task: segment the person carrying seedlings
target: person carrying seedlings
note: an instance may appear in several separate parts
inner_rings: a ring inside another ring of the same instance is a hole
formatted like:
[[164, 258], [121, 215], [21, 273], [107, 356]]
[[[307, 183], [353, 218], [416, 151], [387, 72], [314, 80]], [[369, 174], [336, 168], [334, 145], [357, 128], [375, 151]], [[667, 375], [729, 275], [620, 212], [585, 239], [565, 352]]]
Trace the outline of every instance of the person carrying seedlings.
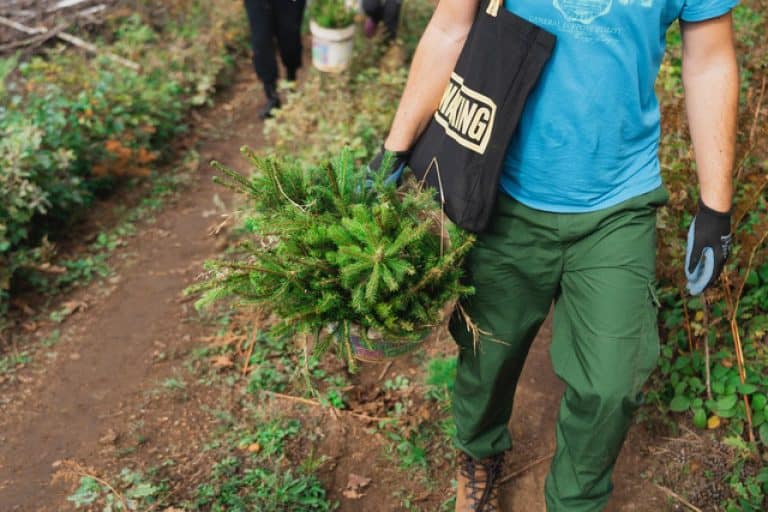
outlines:
[[399, 21], [402, 0], [362, 0], [362, 7], [363, 11], [366, 15], [364, 26], [365, 35], [370, 38], [374, 36], [376, 32], [379, 22], [383, 22], [385, 30], [385, 38], [388, 42], [396, 37]]
[[253, 65], [256, 73], [263, 85], [266, 101], [260, 112], [261, 119], [271, 117], [273, 110], [282, 106], [277, 90], [278, 70], [275, 45], [276, 41], [282, 62], [285, 67], [287, 81], [294, 81], [302, 62], [302, 47], [300, 31], [306, 0], [244, 0], [249, 22], [253, 55]]
[[[656, 364], [659, 350], [655, 297], [656, 209], [667, 201], [659, 164], [660, 112], [653, 85], [664, 53], [665, 33], [672, 23], [679, 19], [683, 42], [682, 79], [700, 190], [699, 207], [688, 235], [685, 265], [689, 291], [697, 295], [717, 280], [729, 251], [735, 135], [739, 86], [731, 12], [738, 0], [506, 0], [505, 8], [556, 36], [555, 47], [527, 101], [506, 152], [493, 214], [466, 260], [467, 280], [477, 291], [462, 303], [467, 315], [453, 314], [449, 328], [460, 349], [452, 404], [459, 452], [456, 511], [499, 511], [498, 485], [503, 453], [512, 447], [508, 428], [515, 388], [532, 341], [554, 302], [551, 357], [556, 374], [565, 384], [556, 426], [556, 450], [545, 485], [545, 501], [549, 512], [587, 512], [603, 510], [612, 492], [612, 471], [635, 411], [642, 401], [641, 388]], [[441, 103], [446, 86], [479, 8], [479, 0], [440, 0], [419, 44], [401, 102], [381, 152], [369, 165], [373, 171], [397, 174], [408, 161], [410, 149]], [[468, 316], [480, 333], [476, 348], [466, 320]], [[452, 79], [451, 91], [462, 86]], [[385, 150], [395, 155], [381, 160]]]

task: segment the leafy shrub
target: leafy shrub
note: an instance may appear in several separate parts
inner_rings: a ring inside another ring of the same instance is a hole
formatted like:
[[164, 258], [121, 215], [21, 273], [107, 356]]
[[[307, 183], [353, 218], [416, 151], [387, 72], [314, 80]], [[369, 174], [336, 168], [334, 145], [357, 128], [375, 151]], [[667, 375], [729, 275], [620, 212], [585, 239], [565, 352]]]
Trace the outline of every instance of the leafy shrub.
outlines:
[[18, 59], [4, 59], [0, 64], [0, 153], [0, 315], [15, 273], [21, 268], [34, 266], [35, 247], [43, 237], [68, 225], [97, 195], [110, 192], [124, 177], [149, 176], [152, 164], [169, 153], [170, 142], [184, 130], [183, 118], [188, 109], [207, 103], [223, 73], [232, 67], [231, 51], [244, 46], [246, 28], [240, 5], [222, 0], [208, 2], [196, 1], [183, 3], [173, 2], [162, 6], [164, 24], [151, 25], [158, 2], [143, 2], [146, 18], [140, 14], [120, 15], [109, 21], [103, 49], [141, 64], [140, 72], [104, 58], [90, 59], [80, 53], [54, 50], [20, 64], [17, 73], [12, 73]]
[[[758, 442], [768, 447], [768, 409], [765, 402], [768, 394], [768, 354], [762, 341], [768, 328], [768, 252], [764, 244], [768, 236], [768, 203], [765, 174], [768, 169], [768, 148], [759, 142], [766, 129], [753, 124], [755, 109], [765, 108], [765, 99], [741, 95], [734, 217], [735, 243], [719, 287], [693, 298], [684, 293], [683, 257], [687, 230], [697, 201], [697, 181], [691, 178], [695, 168], [682, 107], [681, 65], [679, 32], [673, 30], [668, 37], [670, 48], [659, 82], [666, 93], [661, 96], [665, 136], [660, 157], [665, 181], [671, 197], [670, 203], [660, 214], [659, 273], [662, 288], [660, 296], [662, 307], [660, 317], [665, 339], [659, 373], [652, 395], [675, 412], [685, 412], [698, 428], [716, 428], [724, 426], [733, 433], [746, 434], [749, 423], [744, 396], [750, 404], [752, 430]], [[755, 11], [744, 5], [734, 13], [740, 46], [752, 49], [766, 30]], [[761, 85], [755, 72], [763, 65], [758, 52], [742, 52], [742, 87], [748, 90]], [[738, 342], [742, 346], [746, 368], [743, 384], [734, 347]]]

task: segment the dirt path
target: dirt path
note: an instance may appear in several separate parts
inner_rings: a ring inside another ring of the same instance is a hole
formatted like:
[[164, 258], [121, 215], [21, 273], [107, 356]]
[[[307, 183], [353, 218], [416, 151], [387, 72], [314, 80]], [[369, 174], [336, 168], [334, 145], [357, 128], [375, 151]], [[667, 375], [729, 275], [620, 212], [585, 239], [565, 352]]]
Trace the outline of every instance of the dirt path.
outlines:
[[[160, 459], [172, 451], [192, 457], [204, 440], [210, 419], [202, 411], [228, 398], [191, 388], [183, 402], [148, 398], [162, 380], [176, 375], [186, 354], [205, 333], [199, 322], [188, 322], [190, 304], [180, 299], [180, 292], [199, 272], [203, 261], [217, 252], [217, 241], [206, 233], [221, 220], [214, 196], [222, 191], [211, 184], [208, 163], [213, 157], [238, 169], [245, 167], [237, 149], [243, 144], [258, 147], [260, 127], [255, 121], [259, 95], [250, 72], [246, 70], [223, 103], [204, 116], [214, 120], [200, 146], [201, 164], [194, 184], [158, 216], [155, 223], [139, 227], [139, 234], [111, 258], [115, 276], [76, 293], [69, 300], [82, 301], [89, 307], [69, 318], [62, 327], [62, 341], [23, 374], [24, 385], [8, 393], [0, 411], [0, 511], [70, 510], [65, 498], [72, 487], [50, 482], [58, 460], [72, 459], [103, 468], [115, 454], [115, 439], [141, 432], [150, 439], [142, 441], [133, 456]], [[330, 494], [341, 500], [341, 510], [389, 511], [397, 508], [390, 503], [393, 487], [409, 477], [404, 472], [376, 466], [381, 443], [371, 441], [369, 431], [357, 424], [328, 424], [329, 438], [338, 440], [325, 448], [336, 460], [334, 468], [325, 478], [331, 485]], [[546, 326], [534, 346], [520, 384], [512, 425], [516, 444], [507, 468], [510, 472], [548, 455], [553, 450], [554, 422], [562, 387], [550, 368], [547, 352], [549, 332]], [[620, 461], [611, 510], [647, 512], [665, 510], [663, 497], [639, 475], [644, 469], [646, 436], [641, 429], [633, 430]], [[510, 512], [544, 511], [542, 488], [549, 464], [545, 459], [505, 485], [503, 497]], [[366, 497], [358, 501], [344, 501], [339, 494], [350, 468], [376, 477]]]

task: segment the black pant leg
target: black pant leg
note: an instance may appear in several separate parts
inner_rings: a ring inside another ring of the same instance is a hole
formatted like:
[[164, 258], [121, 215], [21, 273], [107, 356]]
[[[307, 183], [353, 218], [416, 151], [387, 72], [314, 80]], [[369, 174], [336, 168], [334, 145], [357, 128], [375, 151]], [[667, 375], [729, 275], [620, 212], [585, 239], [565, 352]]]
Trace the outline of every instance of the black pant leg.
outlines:
[[251, 37], [251, 43], [253, 54], [253, 62], [254, 68], [260, 80], [265, 84], [273, 84], [277, 81], [278, 73], [274, 42], [275, 34], [273, 19], [273, 9], [271, 0], [244, 0], [249, 21]]
[[273, 7], [274, 23], [278, 46], [282, 61], [287, 70], [296, 70], [301, 66], [302, 55], [301, 27], [306, 1], [307, 0], [272, 0]]
[[382, 0], [362, 0], [362, 7], [363, 11], [366, 15], [377, 23], [381, 21], [383, 17], [384, 8]]
[[385, 0], [384, 3], [382, 13], [382, 19], [387, 32], [387, 38], [395, 38], [397, 33], [402, 0]]

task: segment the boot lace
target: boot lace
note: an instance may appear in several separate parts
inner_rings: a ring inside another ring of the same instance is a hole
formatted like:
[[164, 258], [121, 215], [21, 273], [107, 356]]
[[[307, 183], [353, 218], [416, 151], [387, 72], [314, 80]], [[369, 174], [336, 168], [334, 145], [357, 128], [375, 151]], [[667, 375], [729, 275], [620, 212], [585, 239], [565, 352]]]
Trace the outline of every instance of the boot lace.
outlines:
[[[501, 471], [503, 458], [503, 454], [496, 455], [482, 460], [473, 459], [466, 454], [462, 454], [462, 459], [460, 462], [460, 470], [467, 479], [467, 497], [474, 512], [484, 512], [486, 505], [498, 499], [498, 494], [499, 490], [495, 482]], [[480, 469], [484, 470], [481, 472], [477, 471]]]

